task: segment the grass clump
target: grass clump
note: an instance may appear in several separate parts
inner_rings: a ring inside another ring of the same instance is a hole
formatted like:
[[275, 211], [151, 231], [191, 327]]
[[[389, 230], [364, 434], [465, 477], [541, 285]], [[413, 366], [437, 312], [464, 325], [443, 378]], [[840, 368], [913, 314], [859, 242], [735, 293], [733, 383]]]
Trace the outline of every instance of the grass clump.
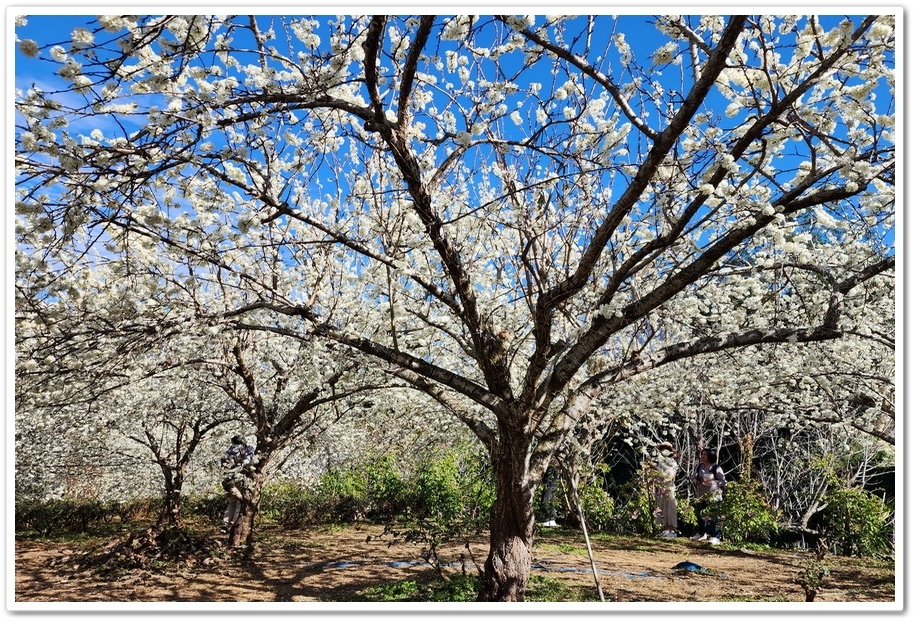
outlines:
[[[426, 581], [412, 579], [378, 585], [364, 590], [358, 594], [362, 601], [384, 602], [472, 602], [476, 601], [480, 586], [480, 580], [476, 575], [462, 574], [446, 579], [439, 576], [432, 576]], [[531, 575], [526, 591], [526, 602], [570, 602], [593, 601], [597, 598], [593, 592], [572, 586], [560, 579], [538, 575]]]

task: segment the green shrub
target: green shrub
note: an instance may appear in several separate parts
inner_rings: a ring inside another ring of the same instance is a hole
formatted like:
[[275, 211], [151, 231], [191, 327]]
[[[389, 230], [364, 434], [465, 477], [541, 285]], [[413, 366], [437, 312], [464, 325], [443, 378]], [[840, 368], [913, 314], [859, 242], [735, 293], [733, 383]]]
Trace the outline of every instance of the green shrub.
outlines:
[[614, 500], [603, 487], [603, 476], [607, 470], [607, 466], [602, 464], [595, 467], [595, 476], [579, 483], [579, 496], [587, 527], [592, 531], [603, 532], [611, 530], [616, 527], [618, 515]]
[[161, 500], [140, 500], [124, 502], [64, 498], [44, 501], [17, 500], [15, 504], [15, 531], [22, 533], [32, 532], [42, 537], [58, 536], [110, 531], [114, 525], [143, 518], [155, 517], [155, 513], [161, 508]]
[[366, 488], [367, 484], [364, 475], [360, 470], [335, 468], [325, 473], [320, 477], [315, 497], [320, 516], [325, 520], [350, 522], [364, 517], [367, 504]]
[[226, 507], [226, 496], [221, 494], [217, 495], [210, 494], [205, 496], [197, 495], [191, 495], [183, 499], [184, 515], [186, 519], [190, 519], [194, 517], [198, 517], [210, 522], [220, 522]]
[[285, 480], [265, 485], [261, 493], [259, 511], [262, 517], [273, 521], [285, 528], [292, 529], [300, 529], [312, 524], [317, 520], [316, 507], [313, 493], [299, 482], [294, 480]]
[[422, 466], [412, 481], [412, 510], [421, 518], [436, 518], [446, 522], [454, 520], [459, 514], [464, 506], [466, 492], [462, 490], [459, 472], [458, 457], [453, 454], [446, 454], [434, 459]]
[[760, 485], [758, 481], [752, 480], [747, 482], [733, 481], [726, 486], [722, 500], [710, 504], [710, 511], [718, 516], [724, 538], [736, 543], [751, 543], [768, 544], [773, 535], [778, 532], [778, 515], [769, 505], [760, 492]]
[[893, 514], [893, 510], [879, 497], [862, 489], [836, 486], [828, 491], [825, 501], [826, 505], [824, 513], [825, 531], [829, 539], [841, 549], [843, 555], [871, 556], [886, 553], [892, 549], [892, 533], [889, 520]]
[[465, 539], [480, 532], [487, 527], [491, 510], [495, 497], [489, 464], [475, 446], [440, 452], [431, 455], [424, 460], [407, 485], [407, 506], [404, 512], [386, 526], [386, 533], [397, 539], [426, 545], [424, 556], [435, 568], [439, 569], [438, 548], [442, 543], [456, 539]]
[[388, 455], [349, 467], [330, 470], [321, 476], [316, 490], [312, 496], [313, 503], [317, 508], [317, 516], [323, 520], [347, 522], [365, 518], [383, 521], [390, 520], [399, 513], [404, 511], [408, 503], [407, 494], [408, 489], [393, 457]]
[[678, 497], [676, 501], [677, 509], [678, 523], [679, 527], [684, 526], [696, 526], [698, 522], [696, 515], [696, 510], [691, 499], [684, 497]]
[[366, 495], [368, 502], [367, 514], [378, 520], [388, 521], [405, 510], [408, 500], [408, 488], [393, 456], [385, 455], [365, 466]]

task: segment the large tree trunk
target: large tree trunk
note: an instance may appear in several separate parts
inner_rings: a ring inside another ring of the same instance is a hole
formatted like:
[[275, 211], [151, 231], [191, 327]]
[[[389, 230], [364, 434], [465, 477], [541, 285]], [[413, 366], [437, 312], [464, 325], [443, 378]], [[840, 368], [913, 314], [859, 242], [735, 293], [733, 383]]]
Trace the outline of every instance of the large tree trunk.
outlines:
[[238, 518], [231, 528], [229, 534], [229, 546], [238, 547], [242, 545], [251, 546], [254, 538], [254, 521], [258, 513], [261, 493], [265, 478], [264, 474], [259, 471], [253, 471], [245, 480], [247, 485], [241, 490], [242, 496], [240, 513]]
[[181, 498], [184, 476], [184, 470], [183, 466], [174, 467], [165, 459], [157, 456], [157, 462], [164, 477], [164, 484], [165, 492], [162, 506], [157, 519], [157, 524], [175, 527], [181, 527], [183, 522], [181, 517], [182, 507]]
[[173, 478], [166, 478], [166, 488], [164, 501], [159, 520], [169, 526], [177, 527], [181, 527], [183, 523], [181, 514], [182, 508], [181, 496], [183, 483], [183, 476], [174, 473]]
[[478, 599], [482, 601], [524, 601], [526, 586], [530, 575], [534, 534], [534, 495], [538, 479], [532, 474], [529, 459], [530, 438], [521, 434], [507, 434], [503, 430], [492, 457], [496, 490], [496, 498], [490, 524], [490, 549], [484, 568], [484, 576]]

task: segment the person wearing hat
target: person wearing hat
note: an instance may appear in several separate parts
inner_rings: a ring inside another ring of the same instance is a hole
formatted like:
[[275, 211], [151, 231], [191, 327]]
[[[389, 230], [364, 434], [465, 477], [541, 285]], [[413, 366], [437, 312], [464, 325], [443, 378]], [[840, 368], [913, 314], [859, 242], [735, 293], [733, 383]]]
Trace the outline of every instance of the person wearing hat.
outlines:
[[656, 479], [654, 490], [654, 495], [657, 523], [661, 530], [660, 537], [677, 537], [677, 507], [675, 489], [675, 480], [678, 468], [677, 453], [673, 445], [669, 442], [662, 442], [656, 445], [657, 454], [655, 463]]
[[222, 486], [229, 498], [222, 522], [222, 531], [227, 532], [236, 523], [241, 511], [241, 505], [245, 484], [243, 468], [250, 463], [254, 455], [255, 448], [247, 443], [244, 438], [239, 435], [234, 435], [231, 440], [231, 444], [220, 461], [223, 469]]

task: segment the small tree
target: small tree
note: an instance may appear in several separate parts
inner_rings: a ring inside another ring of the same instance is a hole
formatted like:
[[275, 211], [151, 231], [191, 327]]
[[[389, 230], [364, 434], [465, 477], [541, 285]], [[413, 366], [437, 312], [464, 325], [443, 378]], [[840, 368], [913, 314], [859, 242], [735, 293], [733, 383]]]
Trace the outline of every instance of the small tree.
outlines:
[[805, 594], [805, 601], [810, 603], [814, 601], [818, 593], [822, 590], [831, 571], [829, 566], [824, 563], [824, 559], [828, 548], [825, 543], [821, 538], [818, 542], [814, 551], [811, 555], [810, 559], [803, 569], [796, 574], [795, 583], [801, 586]]

